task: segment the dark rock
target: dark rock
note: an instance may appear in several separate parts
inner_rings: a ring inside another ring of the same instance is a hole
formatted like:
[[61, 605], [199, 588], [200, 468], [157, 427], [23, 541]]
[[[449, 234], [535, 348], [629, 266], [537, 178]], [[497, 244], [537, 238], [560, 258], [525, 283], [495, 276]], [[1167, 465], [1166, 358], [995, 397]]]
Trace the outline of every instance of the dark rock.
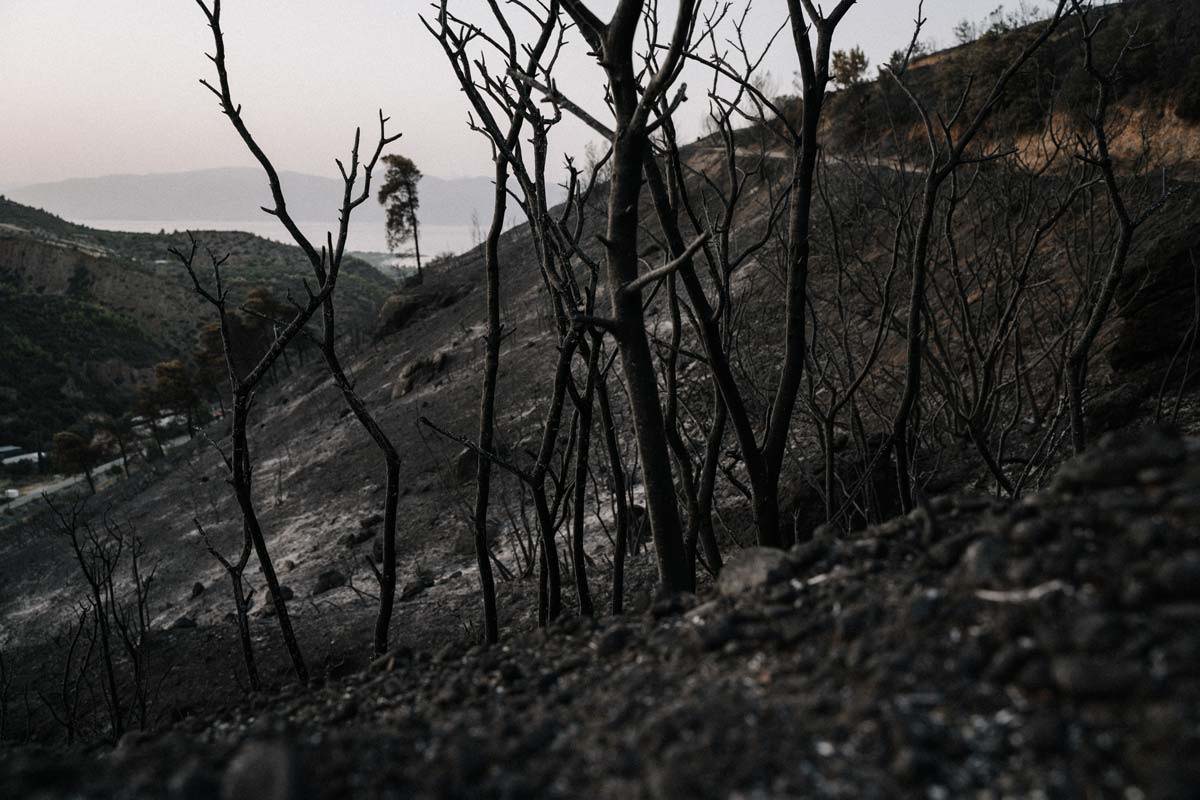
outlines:
[[205, 587], [203, 583], [197, 581], [193, 585], [191, 593], [191, 598], [194, 599], [198, 597], [205, 592]]
[[993, 657], [985, 673], [985, 679], [995, 683], [1003, 683], [1012, 679], [1030, 656], [1032, 652], [1016, 644], [1007, 644], [998, 650]]
[[169, 627], [170, 630], [192, 629], [197, 627], [195, 620], [188, 616], [184, 615], [175, 620]]
[[721, 612], [723, 605], [721, 599], [714, 599], [693, 608], [687, 613], [687, 619], [694, 624], [702, 624], [712, 617]]
[[420, 356], [409, 362], [400, 370], [396, 379], [393, 383], [391, 396], [393, 400], [402, 398], [412, 392], [418, 384], [427, 384], [433, 382], [445, 369], [451, 361], [451, 354], [447, 351], [443, 350], [430, 355]]
[[1049, 538], [1054, 533], [1054, 526], [1052, 522], [1043, 518], [1037, 517], [1019, 520], [1009, 531], [1009, 538], [1016, 543], [1026, 545], [1035, 545]]
[[429, 586], [428, 583], [423, 580], [418, 579], [404, 584], [399, 595], [399, 600], [402, 602], [408, 601], [424, 593]]
[[928, 551], [929, 557], [937, 564], [943, 567], [951, 567], [957, 564], [964, 551], [978, 535], [972, 531], [967, 531], [949, 537], [939, 542]]
[[1025, 662], [1019, 671], [1015, 679], [1016, 683], [1028, 692], [1038, 692], [1049, 689], [1053, 686], [1053, 682], [1050, 668], [1045, 658], [1034, 658]]
[[752, 547], [734, 554], [725, 564], [718, 578], [718, 588], [723, 595], [736, 595], [764, 587], [786, 578], [792, 571], [783, 551], [774, 548]]
[[1051, 673], [1055, 685], [1068, 694], [1084, 697], [1119, 696], [1130, 692], [1142, 678], [1142, 673], [1137, 664], [1106, 657], [1074, 656], [1060, 656], [1052, 660]]
[[[475, 539], [475, 529], [473, 525], [469, 524], [455, 526], [451, 535], [451, 539], [455, 553], [465, 556], [474, 556], [476, 552]], [[498, 520], [488, 519], [485, 528], [485, 534], [489, 545], [494, 545], [500, 538], [504, 529], [502, 524]], [[473, 481], [475, 477], [472, 467], [468, 481]]]
[[693, 629], [693, 640], [698, 649], [710, 651], [719, 649], [736, 637], [738, 633], [738, 626], [731, 616], [724, 614], [709, 619], [707, 623]]
[[279, 590], [280, 595], [282, 599], [286, 601], [293, 599], [294, 595], [294, 591], [290, 587], [286, 585], [280, 585]]
[[[1064, 464], [1056, 474], [1051, 486], [1056, 491], [1075, 492], [1087, 489], [1102, 489], [1137, 484], [1137, 475], [1146, 469], [1176, 464], [1185, 457], [1184, 447], [1179, 437], [1157, 429], [1138, 431], [1123, 435], [1111, 434], [1101, 438], [1097, 445]], [[1118, 449], [1120, 455], [1113, 455]]]
[[825, 558], [829, 551], [828, 542], [821, 538], [814, 538], [812, 541], [794, 544], [787, 552], [787, 558], [796, 570], [805, 570]]
[[940, 594], [935, 590], [924, 590], [917, 593], [910, 602], [909, 609], [909, 619], [912, 624], [918, 626], [927, 622], [934, 617], [940, 605]]
[[789, 609], [799, 594], [799, 590], [790, 582], [785, 583], [781, 582], [769, 587], [766, 592], [766, 599], [768, 603], [780, 606], [787, 606]]
[[386, 299], [380, 309], [376, 325], [375, 338], [379, 339], [402, 330], [422, 311], [429, 299], [420, 292], [402, 291]]
[[1144, 373], [1148, 366], [1159, 368], [1151, 373], [1157, 379], [1153, 385], [1157, 387], [1160, 381], [1159, 373], [1174, 365], [1193, 323], [1193, 304], [1191, 300], [1195, 277], [1194, 249], [1200, 226], [1193, 224], [1179, 226], [1165, 235], [1152, 238], [1146, 255], [1131, 262], [1116, 294], [1115, 337], [1107, 355], [1110, 364], [1119, 373]]
[[659, 589], [655, 594], [650, 609], [651, 616], [656, 619], [662, 619], [683, 613], [696, 605], [695, 595], [688, 593], [672, 593], [664, 592]]
[[515, 685], [525, 677], [525, 672], [516, 661], [506, 661], [500, 665], [498, 672], [501, 679], [506, 685]]
[[1129, 537], [1136, 550], [1141, 554], [1145, 554], [1154, 548], [1163, 545], [1170, 526], [1161, 517], [1151, 517], [1146, 519], [1135, 519], [1129, 527]]
[[327, 570], [319, 574], [312, 591], [312, 596], [317, 596], [342, 586], [346, 585], [346, 576], [336, 570]]
[[972, 677], [979, 675], [987, 662], [987, 654], [981, 642], [977, 639], [971, 638], [958, 650], [958, 664], [964, 675]]
[[389, 672], [397, 668], [397, 666], [411, 662], [414, 658], [414, 654], [411, 648], [401, 645], [394, 648], [388, 652], [372, 661], [369, 666], [370, 670], [376, 672]]
[[1080, 650], [1093, 653], [1107, 652], [1117, 647], [1123, 640], [1123, 627], [1119, 617], [1110, 614], [1094, 613], [1083, 616], [1076, 622], [1071, 633], [1072, 642]]
[[454, 679], [443, 685], [434, 698], [434, 702], [439, 705], [445, 707], [453, 707], [461, 704], [466, 692], [461, 680]]
[[361, 528], [366, 529], [374, 528], [384, 521], [384, 515], [380, 514], [372, 514], [360, 520], [359, 524]]
[[606, 631], [595, 643], [596, 655], [602, 658], [606, 658], [622, 650], [630, 639], [632, 634], [628, 628], [622, 625], [617, 625]]
[[899, 750], [893, 760], [891, 767], [897, 778], [906, 783], [916, 782], [929, 774], [936, 763], [933, 757], [923, 751], [910, 747], [906, 747]]
[[242, 746], [226, 768], [221, 783], [221, 797], [225, 800], [299, 800], [307, 795], [303, 790], [299, 763], [292, 749], [282, 742], [251, 741]]
[[1154, 582], [1164, 595], [1173, 600], [1193, 600], [1200, 599], [1200, 552], [1193, 551], [1164, 562], [1155, 571]]
[[191, 759], [170, 777], [167, 784], [167, 790], [171, 800], [210, 800], [218, 795], [220, 788], [220, 783], [216, 775], [206, 768], [196, 759]]
[[1022, 729], [1022, 736], [1037, 753], [1050, 753], [1056, 751], [1061, 745], [1065, 728], [1060, 718], [1053, 714], [1047, 713], [1040, 713], [1029, 720]]
[[[328, 718], [328, 723], [333, 724], [338, 724], [346, 722], [354, 718], [358, 712], [358, 703], [353, 699], [348, 699], [338, 704]], [[332, 677], [342, 677], [336, 675]]]
[[1120, 602], [1124, 607], [1133, 609], [1140, 608], [1150, 601], [1152, 593], [1146, 581], [1134, 576], [1125, 576], [1122, 582], [1120, 593]]
[[375, 537], [375, 533], [373, 529], [369, 527], [363, 527], [356, 531], [350, 532], [344, 535], [339, 539], [339, 543], [346, 547], [351, 548], [370, 540]]
[[837, 618], [835, 626], [835, 632], [838, 639], [844, 642], [855, 639], [869, 627], [874, 615], [870, 606], [866, 604], [856, 604], [845, 609]]
[[962, 557], [959, 568], [969, 585], [983, 585], [992, 583], [1004, 573], [1007, 552], [1003, 541], [987, 536], [977, 540], [968, 546]]
[[626, 607], [627, 613], [638, 614], [650, 610], [653, 599], [653, 595], [651, 591], [645, 587], [641, 587], [631, 592], [626, 602]]
[[140, 731], [129, 731], [123, 734], [117, 743], [115, 750], [115, 754], [122, 759], [127, 758], [131, 752], [150, 742], [153, 738], [148, 732]]
[[1100, 393], [1088, 404], [1087, 413], [1089, 428], [1098, 433], [1110, 431], [1119, 428], [1138, 415], [1139, 408], [1146, 398], [1147, 391], [1145, 386], [1135, 381], [1122, 383], [1105, 392]]
[[1170, 603], [1161, 605], [1157, 609], [1157, 614], [1164, 619], [1189, 625], [1200, 626], [1200, 603]]

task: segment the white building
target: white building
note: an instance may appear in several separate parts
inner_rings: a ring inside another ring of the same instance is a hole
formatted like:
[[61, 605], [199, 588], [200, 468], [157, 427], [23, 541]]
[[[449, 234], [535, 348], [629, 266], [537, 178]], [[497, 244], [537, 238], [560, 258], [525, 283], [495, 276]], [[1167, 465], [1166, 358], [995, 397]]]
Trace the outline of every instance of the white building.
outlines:
[[45, 453], [32, 452], [30, 453], [20, 453], [20, 448], [12, 448], [17, 454], [10, 454], [0, 453], [0, 456], [8, 455], [0, 460], [0, 464], [7, 466], [22, 463], [37, 463], [40, 458], [45, 458]]

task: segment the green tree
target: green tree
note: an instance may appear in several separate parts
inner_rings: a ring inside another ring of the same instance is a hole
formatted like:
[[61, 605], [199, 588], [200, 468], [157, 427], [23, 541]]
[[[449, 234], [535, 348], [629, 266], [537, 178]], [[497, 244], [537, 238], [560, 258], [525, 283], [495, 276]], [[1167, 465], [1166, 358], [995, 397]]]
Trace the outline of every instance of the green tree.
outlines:
[[1179, 85], [1178, 96], [1175, 113], [1178, 118], [1191, 122], [1200, 121], [1200, 55], [1196, 55], [1190, 62]]
[[391, 154], [383, 156], [382, 160], [387, 169], [378, 193], [378, 200], [386, 209], [386, 232], [389, 249], [394, 253], [411, 238], [413, 242], [417, 268], [418, 281], [422, 278], [422, 270], [419, 243], [419, 226], [417, 213], [419, 205], [418, 183], [423, 175], [413, 161], [403, 155]]
[[147, 456], [148, 460], [159, 457], [164, 453], [163, 442], [160, 434], [159, 423], [166, 413], [162, 399], [159, 395], [156, 384], [150, 383], [141, 385], [137, 389], [133, 407], [135, 412], [145, 424], [150, 434], [154, 447], [148, 450]]
[[832, 54], [831, 75], [835, 83], [843, 88], [848, 88], [863, 82], [869, 63], [861, 47], [856, 46], [848, 51], [844, 50], [837, 50]]
[[[236, 312], [230, 312], [227, 317], [229, 338], [232, 349], [230, 354], [235, 374], [241, 377], [247, 373], [271, 344], [271, 326], [260, 319]], [[194, 358], [199, 372], [211, 372], [212, 381], [219, 385], [228, 383], [228, 368], [219, 322], [205, 324], [198, 332]], [[258, 301], [253, 301], [248, 297], [246, 306], [264, 314]], [[196, 380], [203, 386], [210, 378], [197, 375]]]
[[223, 415], [225, 411], [223, 389], [228, 385], [228, 373], [220, 331], [219, 323], [205, 324], [198, 333], [193, 358], [196, 364], [195, 378], [198, 390], [202, 390], [217, 401]]
[[[255, 356], [270, 346], [278, 329], [286, 325], [294, 313], [294, 309], [287, 303], [278, 299], [267, 287], [255, 287], [250, 290], [242, 307], [250, 317], [246, 325], [256, 333], [254, 346], [257, 350]], [[288, 348], [281, 353], [287, 373], [291, 373], [292, 367], [288, 354], [288, 349], [293, 349], [300, 353], [306, 340], [304, 336], [293, 339]]]
[[979, 27], [972, 21], [964, 18], [957, 23], [953, 29], [953, 34], [957, 44], [962, 45], [969, 44], [979, 38]]
[[53, 458], [58, 470], [67, 475], [83, 474], [93, 495], [96, 491], [92, 471], [100, 462], [102, 450], [79, 434], [71, 431], [62, 431], [53, 436]]
[[197, 389], [190, 370], [180, 359], [156, 363], [155, 370], [155, 392], [162, 407], [183, 414], [186, 419], [189, 437], [195, 437], [195, 411], [199, 401]]
[[[912, 62], [930, 53], [929, 46], [923, 42], [917, 41], [909, 48], [894, 50], [891, 54], [886, 64], [886, 70], [897, 75], [903, 75]], [[882, 73], [884, 68], [879, 68]]]
[[110, 445], [115, 446], [120, 455], [125, 476], [129, 478], [129, 445], [136, 442], [137, 437], [134, 429], [133, 416], [127, 413], [117, 416], [106, 414], [91, 414], [85, 420], [96, 428], [98, 434], [97, 441], [107, 450]]

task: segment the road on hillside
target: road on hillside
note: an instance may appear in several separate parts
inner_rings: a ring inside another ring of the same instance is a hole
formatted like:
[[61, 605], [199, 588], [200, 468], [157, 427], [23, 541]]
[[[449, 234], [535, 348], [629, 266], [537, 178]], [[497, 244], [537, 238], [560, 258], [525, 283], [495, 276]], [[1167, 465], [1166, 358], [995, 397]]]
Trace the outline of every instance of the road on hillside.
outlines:
[[[42, 486], [0, 507], [0, 510], [13, 510], [31, 502], [40, 499], [45, 495], [52, 495], [83, 482], [86, 478], [82, 474], [68, 477], [50, 484]], [[114, 467], [119, 467], [122, 462], [119, 457], [93, 468], [93, 475], [101, 474]], [[189, 437], [185, 435], [168, 441], [164, 445], [164, 450], [173, 449], [189, 441]]]

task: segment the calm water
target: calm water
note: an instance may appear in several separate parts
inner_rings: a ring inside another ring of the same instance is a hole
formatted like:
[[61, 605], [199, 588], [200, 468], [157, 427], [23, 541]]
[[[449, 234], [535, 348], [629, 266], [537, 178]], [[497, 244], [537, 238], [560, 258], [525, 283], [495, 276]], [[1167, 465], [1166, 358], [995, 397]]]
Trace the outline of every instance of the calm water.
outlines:
[[[168, 232], [188, 230], [233, 230], [249, 232], [266, 238], [290, 244], [291, 240], [282, 225], [272, 218], [249, 221], [170, 220], [166, 221], [144, 220], [79, 220], [80, 224], [97, 229], [146, 233]], [[420, 240], [423, 260], [444, 252], [462, 253], [477, 244], [471, 226], [421, 225]], [[387, 247], [382, 224], [351, 225], [347, 249], [354, 251], [387, 252]], [[301, 222], [300, 228], [316, 244], [324, 243], [327, 227], [320, 223]]]

